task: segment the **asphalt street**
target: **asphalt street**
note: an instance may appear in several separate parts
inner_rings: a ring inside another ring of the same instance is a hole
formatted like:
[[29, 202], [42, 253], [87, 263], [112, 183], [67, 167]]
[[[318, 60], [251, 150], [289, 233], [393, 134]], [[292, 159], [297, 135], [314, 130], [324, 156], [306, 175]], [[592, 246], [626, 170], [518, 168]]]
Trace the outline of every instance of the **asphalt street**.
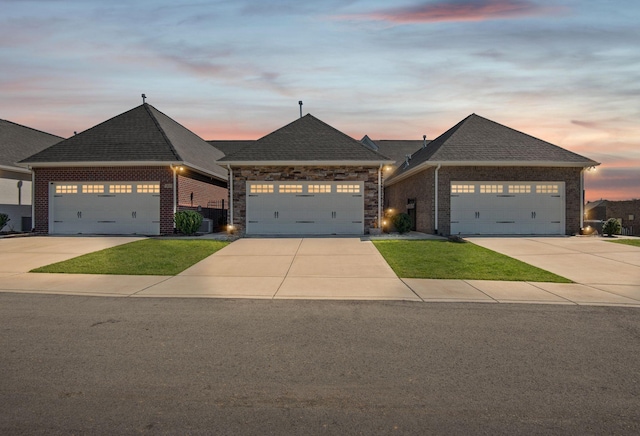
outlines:
[[185, 299], [132, 299], [2, 293], [0, 299], [0, 434], [512, 434], [640, 434], [640, 312], [637, 308], [503, 304], [265, 300]]

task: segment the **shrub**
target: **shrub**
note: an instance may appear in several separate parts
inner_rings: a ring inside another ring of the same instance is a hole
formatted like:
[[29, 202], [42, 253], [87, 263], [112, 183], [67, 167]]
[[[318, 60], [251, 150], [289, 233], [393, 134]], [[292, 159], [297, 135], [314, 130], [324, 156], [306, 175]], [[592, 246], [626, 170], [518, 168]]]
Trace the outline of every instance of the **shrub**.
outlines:
[[410, 216], [405, 213], [399, 213], [392, 218], [394, 226], [399, 233], [401, 234], [405, 233], [410, 230], [412, 225]]
[[0, 231], [3, 229], [10, 220], [8, 215], [4, 213], [0, 213]]
[[610, 237], [611, 237], [615, 234], [620, 234], [621, 232], [621, 226], [620, 222], [616, 219], [614, 218], [610, 218], [604, 223], [603, 228], [603, 234], [605, 234]]
[[174, 219], [178, 231], [186, 235], [193, 235], [198, 230], [202, 223], [203, 219], [202, 215], [197, 212], [189, 210], [180, 211], [175, 214]]

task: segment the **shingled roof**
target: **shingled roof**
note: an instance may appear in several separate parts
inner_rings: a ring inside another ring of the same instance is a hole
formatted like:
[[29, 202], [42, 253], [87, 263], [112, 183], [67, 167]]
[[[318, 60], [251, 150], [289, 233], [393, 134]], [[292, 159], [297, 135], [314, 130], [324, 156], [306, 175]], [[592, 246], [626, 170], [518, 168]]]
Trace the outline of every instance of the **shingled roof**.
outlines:
[[266, 163], [276, 164], [299, 163], [309, 164], [330, 163], [334, 164], [345, 163], [369, 163], [373, 164], [392, 163], [391, 159], [370, 149], [358, 141], [332, 127], [309, 114], [259, 139], [254, 143], [220, 160], [220, 162], [235, 165], [246, 165]]
[[522, 166], [587, 167], [599, 165], [597, 162], [557, 146], [482, 117], [475, 114], [471, 114], [428, 144], [426, 148], [421, 148], [412, 155], [408, 165], [401, 165], [398, 169], [387, 181], [390, 181], [424, 166], [444, 165], [446, 166], [483, 165], [498, 166]]
[[111, 164], [115, 165], [150, 164], [180, 164], [223, 180], [227, 180], [227, 171], [214, 162], [223, 157], [223, 153], [186, 128], [152, 106], [145, 103], [54, 145], [21, 161], [21, 163], [33, 166]]
[[225, 156], [236, 152], [241, 150], [246, 147], [254, 144], [257, 140], [207, 140], [207, 142], [219, 150], [223, 152]]
[[[361, 140], [362, 143], [376, 151], [384, 155], [389, 157], [398, 164], [405, 161], [406, 155], [411, 155], [421, 148], [425, 145], [425, 140], [372, 140], [366, 134]], [[426, 139], [427, 144], [431, 142]]]
[[21, 172], [29, 172], [25, 168], [17, 166], [16, 163], [62, 140], [64, 138], [5, 120], [0, 120], [0, 168]]

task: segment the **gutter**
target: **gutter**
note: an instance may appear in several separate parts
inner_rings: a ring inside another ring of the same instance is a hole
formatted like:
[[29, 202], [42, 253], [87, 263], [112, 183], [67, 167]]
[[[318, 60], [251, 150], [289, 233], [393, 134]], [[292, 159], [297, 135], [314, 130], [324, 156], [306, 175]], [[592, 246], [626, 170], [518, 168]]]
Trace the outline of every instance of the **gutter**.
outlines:
[[439, 188], [438, 182], [439, 178], [438, 177], [439, 171], [441, 167], [441, 163], [440, 165], [439, 163], [435, 170], [435, 182], [434, 180], [435, 188], [435, 213], [434, 220], [435, 218], [434, 227], [434, 234], [438, 235], [438, 209], [439, 211], [438, 201], [439, 197], [438, 196], [438, 186]]
[[233, 171], [230, 165], [226, 165], [229, 171], [229, 191], [230, 195], [229, 208], [229, 220], [230, 224], [228, 224], [228, 230], [232, 230], [234, 225], [233, 209], [234, 191], [234, 186]]

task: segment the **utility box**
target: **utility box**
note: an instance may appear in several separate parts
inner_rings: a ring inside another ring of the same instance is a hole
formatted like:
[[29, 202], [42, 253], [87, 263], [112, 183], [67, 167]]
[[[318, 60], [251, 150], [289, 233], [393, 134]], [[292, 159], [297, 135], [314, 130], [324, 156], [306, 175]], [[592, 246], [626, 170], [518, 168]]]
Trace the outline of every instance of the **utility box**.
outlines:
[[199, 233], [212, 233], [213, 231], [213, 220], [205, 218], [206, 219], [203, 219], [202, 223], [199, 229], [198, 230]]

